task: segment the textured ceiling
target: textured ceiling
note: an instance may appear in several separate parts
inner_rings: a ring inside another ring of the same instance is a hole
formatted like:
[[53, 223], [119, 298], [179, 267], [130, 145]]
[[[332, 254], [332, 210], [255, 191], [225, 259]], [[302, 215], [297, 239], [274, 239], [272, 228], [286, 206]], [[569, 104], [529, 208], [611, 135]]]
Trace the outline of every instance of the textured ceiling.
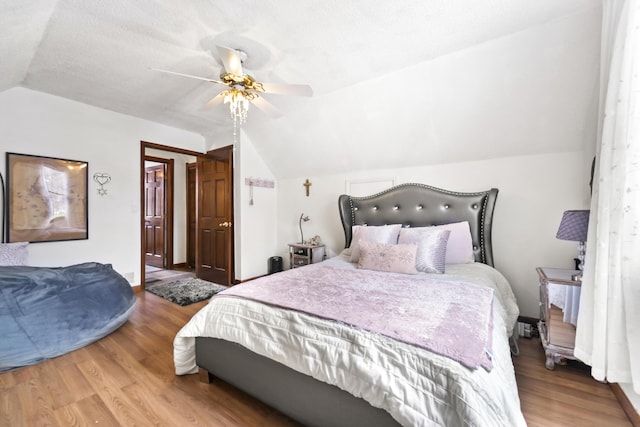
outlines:
[[[355, 97], [364, 105], [382, 94], [370, 92], [376, 81], [440, 57], [599, 7], [600, 0], [408, 0], [404, 1], [340, 0], [313, 1], [287, 0], [185, 1], [153, 0], [0, 0], [0, 91], [19, 86], [60, 96], [95, 106], [189, 130], [211, 137], [230, 125], [228, 111], [222, 105], [209, 111], [199, 108], [221, 90], [214, 84], [151, 71], [151, 67], [217, 79], [221, 68], [215, 53], [215, 45], [222, 45], [243, 50], [249, 55], [243, 67], [259, 80], [274, 82], [303, 83], [311, 85], [314, 91], [313, 99], [270, 96], [269, 100], [284, 112], [285, 116], [274, 121], [253, 108], [244, 129], [277, 176], [298, 176], [306, 173], [278, 159], [284, 157], [308, 171], [319, 173], [335, 172], [335, 160], [331, 169], [298, 160], [309, 157], [309, 145], [297, 148], [296, 143], [308, 127], [310, 117], [331, 122], [325, 111], [330, 103], [342, 104], [345, 94]], [[379, 160], [363, 161], [343, 161], [342, 168], [355, 169], [379, 166]], [[335, 134], [344, 130], [326, 129], [327, 135], [316, 136], [317, 140], [340, 140]], [[590, 19], [586, 30], [599, 32], [598, 21]], [[411, 81], [399, 81], [396, 86], [412, 92]], [[394, 166], [411, 165], [411, 161], [399, 159]], [[375, 116], [375, 112], [358, 109], [359, 113]]]

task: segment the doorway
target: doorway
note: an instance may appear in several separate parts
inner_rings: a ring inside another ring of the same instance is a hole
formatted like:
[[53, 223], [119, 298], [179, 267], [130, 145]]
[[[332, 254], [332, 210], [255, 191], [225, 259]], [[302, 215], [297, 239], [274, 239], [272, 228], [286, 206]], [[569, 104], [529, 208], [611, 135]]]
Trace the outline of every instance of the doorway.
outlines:
[[[146, 192], [145, 188], [146, 176], [144, 158], [149, 157], [166, 160], [170, 158], [175, 158], [175, 186], [172, 179], [169, 187], [173, 185], [174, 193], [169, 204], [174, 207], [173, 235], [173, 239], [166, 238], [166, 259], [169, 260], [169, 254], [174, 258], [166, 262], [165, 268], [170, 269], [178, 267], [192, 268], [197, 266], [199, 260], [203, 259], [202, 249], [197, 246], [198, 238], [195, 231], [198, 220], [197, 207], [202, 203], [201, 198], [196, 191], [198, 170], [196, 165], [198, 158], [210, 155], [189, 150], [154, 143], [141, 140], [140, 182], [141, 194], [140, 200], [141, 212], [140, 218], [141, 224], [140, 240], [141, 244], [141, 273], [140, 287], [142, 291], [146, 288], [145, 273], [147, 245], [145, 229], [147, 225], [145, 196]], [[230, 260], [229, 265], [223, 270], [229, 274], [228, 284], [233, 282], [233, 233], [229, 229], [230, 243], [225, 249], [231, 250], [224, 258]], [[229, 162], [229, 172], [230, 193], [233, 194], [232, 185], [232, 162]], [[226, 147], [231, 156], [234, 147]], [[233, 218], [233, 209], [227, 218]], [[232, 221], [228, 220], [228, 227]], [[232, 204], [228, 206], [232, 209]]]
[[174, 165], [172, 159], [159, 158], [146, 155], [144, 158], [145, 162], [144, 197], [143, 209], [144, 217], [144, 231], [143, 246], [145, 262], [145, 273], [150, 270], [149, 267], [154, 267], [158, 269], [169, 269], [173, 264], [173, 187], [174, 183], [173, 176]]

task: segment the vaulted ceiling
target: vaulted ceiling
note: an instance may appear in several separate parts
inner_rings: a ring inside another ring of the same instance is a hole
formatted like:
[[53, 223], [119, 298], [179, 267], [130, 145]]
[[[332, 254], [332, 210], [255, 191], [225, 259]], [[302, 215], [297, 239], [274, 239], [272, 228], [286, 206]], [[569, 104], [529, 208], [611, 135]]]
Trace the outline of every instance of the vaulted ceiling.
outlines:
[[223, 88], [216, 84], [151, 71], [156, 68], [217, 79], [222, 68], [214, 46], [221, 45], [247, 52], [244, 68], [260, 81], [310, 84], [315, 92], [313, 98], [264, 96], [285, 114], [275, 120], [252, 108], [243, 130], [278, 178], [377, 168], [398, 167], [577, 149], [592, 116], [598, 63], [600, 0], [408, 0], [404, 1], [358, 0], [301, 1], [297, 0], [133, 0], [0, 0], [0, 91], [19, 86], [199, 133], [211, 144], [231, 131], [231, 121], [225, 105], [208, 110], [200, 108]]

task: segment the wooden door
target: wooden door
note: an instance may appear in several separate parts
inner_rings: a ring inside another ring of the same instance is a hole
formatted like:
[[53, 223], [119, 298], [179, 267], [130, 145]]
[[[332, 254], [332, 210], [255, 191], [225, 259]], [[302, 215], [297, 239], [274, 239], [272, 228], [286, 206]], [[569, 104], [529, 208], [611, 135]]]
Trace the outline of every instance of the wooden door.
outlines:
[[187, 218], [187, 266], [194, 269], [196, 265], [196, 251], [195, 247], [196, 237], [196, 163], [187, 163], [187, 198], [186, 216]]
[[165, 205], [165, 164], [161, 165], [145, 168], [145, 234], [145, 264], [161, 268], [165, 268], [165, 261], [166, 257], [165, 250], [165, 214], [166, 210]]
[[225, 285], [233, 284], [233, 213], [232, 146], [208, 152], [205, 156], [197, 157], [197, 181], [196, 256], [196, 276], [202, 279]]

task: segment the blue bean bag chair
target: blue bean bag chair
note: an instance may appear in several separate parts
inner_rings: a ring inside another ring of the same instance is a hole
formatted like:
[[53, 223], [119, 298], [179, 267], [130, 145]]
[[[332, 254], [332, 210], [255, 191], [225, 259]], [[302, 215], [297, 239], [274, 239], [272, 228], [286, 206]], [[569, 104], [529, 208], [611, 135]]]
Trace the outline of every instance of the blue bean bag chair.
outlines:
[[0, 266], [0, 372], [6, 371], [34, 364], [83, 347], [111, 333], [124, 324], [135, 309], [136, 298], [130, 284], [109, 265], [91, 262], [71, 266], [54, 268], [21, 266]]

